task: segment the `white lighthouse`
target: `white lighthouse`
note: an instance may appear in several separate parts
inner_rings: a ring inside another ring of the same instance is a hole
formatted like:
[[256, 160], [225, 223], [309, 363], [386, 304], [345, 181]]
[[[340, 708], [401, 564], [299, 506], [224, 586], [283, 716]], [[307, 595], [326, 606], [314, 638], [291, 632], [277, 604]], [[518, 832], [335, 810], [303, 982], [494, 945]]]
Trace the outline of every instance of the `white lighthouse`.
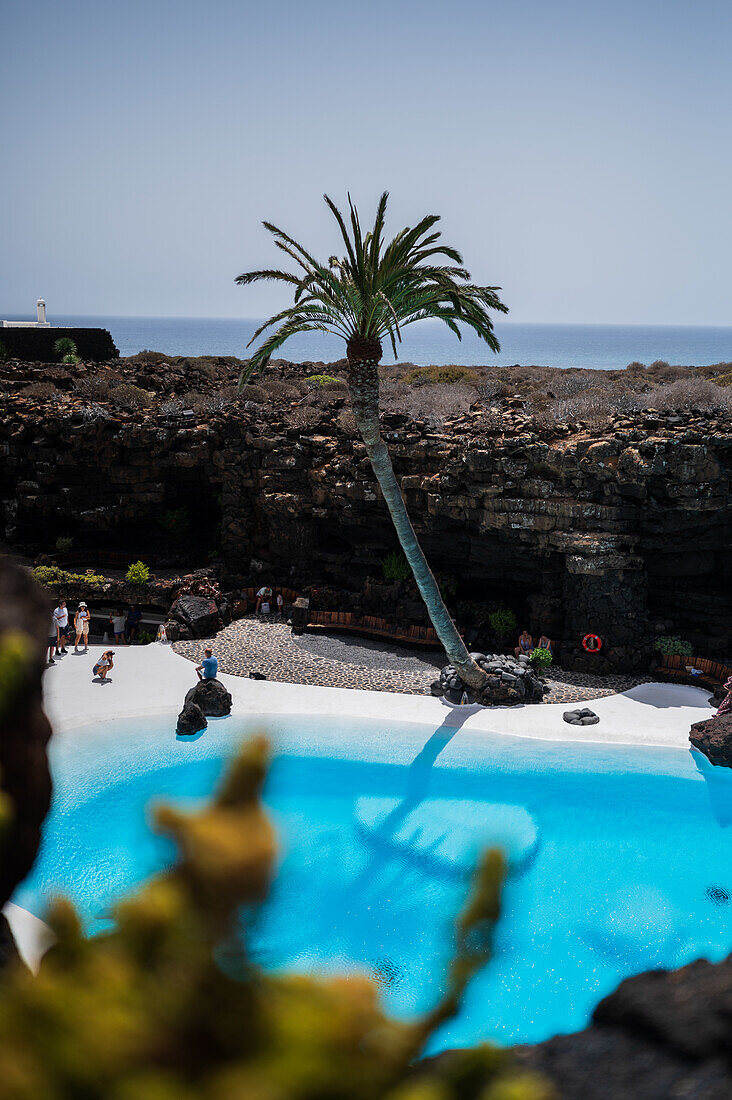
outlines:
[[34, 327], [47, 328], [51, 327], [50, 323], [46, 321], [46, 304], [44, 298], [38, 298], [36, 305], [37, 313], [37, 321], [12, 321], [4, 320], [0, 321], [0, 328], [27, 328]]

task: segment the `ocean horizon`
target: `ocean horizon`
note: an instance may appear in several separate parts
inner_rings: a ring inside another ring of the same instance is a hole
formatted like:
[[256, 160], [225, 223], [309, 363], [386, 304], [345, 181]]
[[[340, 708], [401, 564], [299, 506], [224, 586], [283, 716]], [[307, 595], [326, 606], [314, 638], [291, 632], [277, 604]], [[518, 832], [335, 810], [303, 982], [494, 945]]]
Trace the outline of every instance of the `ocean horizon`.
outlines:
[[[699, 366], [732, 361], [732, 327], [537, 323], [501, 321], [495, 327], [502, 349], [496, 356], [470, 332], [460, 342], [441, 322], [427, 321], [406, 328], [397, 360], [422, 366], [456, 364], [471, 366], [550, 366], [562, 368], [622, 369], [635, 360], [648, 364], [659, 359], [684, 366]], [[144, 350], [160, 351], [170, 355], [230, 355], [247, 358], [247, 344], [262, 321], [249, 318], [188, 318], [91, 316], [48, 316], [52, 326], [99, 327], [108, 329], [122, 357]], [[293, 362], [329, 363], [345, 356], [343, 341], [325, 334], [309, 333], [289, 339], [277, 355]], [[395, 362], [390, 345], [384, 344], [384, 363]]]

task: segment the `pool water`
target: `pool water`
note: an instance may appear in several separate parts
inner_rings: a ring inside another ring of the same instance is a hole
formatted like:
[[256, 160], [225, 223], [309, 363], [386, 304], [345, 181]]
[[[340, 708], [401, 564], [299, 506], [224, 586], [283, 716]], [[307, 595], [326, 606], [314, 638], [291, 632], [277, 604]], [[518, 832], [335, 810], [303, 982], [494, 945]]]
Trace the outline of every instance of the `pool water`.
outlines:
[[[624, 977], [648, 968], [679, 966], [699, 956], [718, 961], [732, 949], [732, 777], [686, 751], [468, 735], [447, 727], [359, 725], [342, 738], [331, 723], [293, 720], [271, 725], [276, 751], [265, 796], [281, 838], [281, 862], [271, 896], [248, 929], [251, 952], [264, 966], [311, 972], [365, 970], [375, 975], [390, 1011], [406, 1017], [431, 1006], [439, 996], [452, 947], [452, 924], [468, 890], [467, 870], [481, 844], [499, 838], [512, 860], [493, 960], [473, 982], [460, 1015], [434, 1039], [433, 1050], [491, 1039], [502, 1044], [537, 1041], [586, 1026], [595, 1004]], [[13, 900], [40, 916], [53, 893], [71, 896], [92, 932], [109, 926], [110, 905], [125, 892], [171, 860], [172, 846], [148, 830], [145, 807], [161, 798], [192, 805], [211, 791], [246, 729], [233, 719], [214, 722], [197, 742], [177, 742], [160, 719], [142, 729], [119, 722], [92, 736], [65, 734], [52, 749], [56, 791], [36, 866]]]

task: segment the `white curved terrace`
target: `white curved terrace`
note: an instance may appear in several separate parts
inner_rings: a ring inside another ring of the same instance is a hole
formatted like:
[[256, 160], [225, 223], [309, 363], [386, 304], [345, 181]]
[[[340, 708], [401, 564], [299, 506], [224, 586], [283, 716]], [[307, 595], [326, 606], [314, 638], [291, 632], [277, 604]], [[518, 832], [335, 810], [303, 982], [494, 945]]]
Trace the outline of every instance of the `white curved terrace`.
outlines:
[[[322, 716], [330, 718], [407, 722], [430, 726], [456, 725], [465, 736], [478, 737], [487, 732], [552, 740], [648, 745], [687, 748], [690, 724], [713, 714], [708, 691], [681, 685], [655, 683], [639, 685], [626, 692], [580, 704], [591, 707], [600, 717], [599, 725], [577, 728], [563, 722], [562, 714], [576, 705], [563, 703], [497, 708], [463, 707], [451, 708], [433, 697], [252, 680], [223, 674], [219, 677], [233, 696], [233, 713], [249, 717]], [[56, 732], [99, 725], [112, 720], [165, 714], [178, 715], [186, 691], [197, 682], [193, 664], [164, 645], [153, 644], [146, 646], [117, 648], [110, 684], [101, 684], [92, 680], [91, 668], [104, 647], [91, 645], [87, 654], [68, 652], [44, 677], [45, 708]]]

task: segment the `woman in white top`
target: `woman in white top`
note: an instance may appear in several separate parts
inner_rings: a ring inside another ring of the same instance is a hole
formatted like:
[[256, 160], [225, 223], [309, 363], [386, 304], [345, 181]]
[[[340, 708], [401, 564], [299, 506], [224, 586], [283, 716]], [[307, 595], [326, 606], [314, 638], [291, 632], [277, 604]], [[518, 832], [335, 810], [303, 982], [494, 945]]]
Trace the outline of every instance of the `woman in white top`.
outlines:
[[79, 643], [82, 635], [84, 639], [84, 652], [88, 651], [88, 642], [90, 615], [86, 603], [81, 601], [75, 616], [75, 626], [76, 632], [75, 647], [75, 651], [78, 651]]
[[113, 663], [114, 651], [110, 650], [104, 652], [102, 656], [93, 668], [93, 676], [99, 675], [102, 682], [106, 682], [107, 678], [107, 673], [113, 668]]

